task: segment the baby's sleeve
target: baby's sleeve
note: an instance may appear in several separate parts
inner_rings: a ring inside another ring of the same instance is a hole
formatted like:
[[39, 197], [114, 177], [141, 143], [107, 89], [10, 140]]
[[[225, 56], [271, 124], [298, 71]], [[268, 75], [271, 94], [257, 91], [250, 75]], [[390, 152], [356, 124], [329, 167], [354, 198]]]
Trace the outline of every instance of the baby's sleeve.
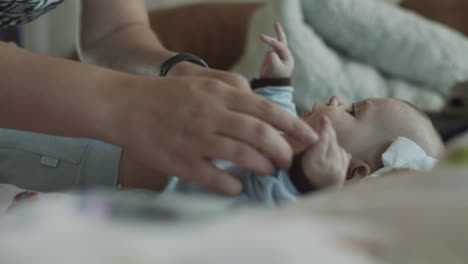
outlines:
[[286, 170], [279, 170], [275, 175], [265, 176], [261, 176], [253, 174], [248, 177], [243, 178], [244, 191], [250, 201], [254, 201], [271, 206], [276, 206], [289, 201], [296, 201], [300, 194], [291, 181], [289, 176]]
[[281, 106], [286, 110], [292, 114], [297, 116], [296, 108], [293, 102], [293, 94], [294, 90], [289, 79], [256, 79], [251, 82], [251, 86], [255, 93], [262, 96], [271, 101]]

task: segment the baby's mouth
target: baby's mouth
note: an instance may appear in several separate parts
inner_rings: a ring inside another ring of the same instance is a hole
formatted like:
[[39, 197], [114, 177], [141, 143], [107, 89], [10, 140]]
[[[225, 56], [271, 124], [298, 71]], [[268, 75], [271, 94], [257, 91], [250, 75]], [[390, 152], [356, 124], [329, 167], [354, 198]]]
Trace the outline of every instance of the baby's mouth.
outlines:
[[307, 117], [311, 115], [312, 113], [312, 111], [304, 110], [302, 114], [302, 117]]
[[307, 117], [311, 115], [312, 115], [312, 114], [314, 111], [318, 103], [319, 102], [315, 102], [312, 107], [310, 111], [308, 110], [304, 110], [302, 113], [301, 117]]
[[307, 117], [308, 116], [309, 116], [313, 113], [315, 109], [317, 104], [319, 103], [317, 102], [315, 102], [312, 107], [310, 111], [306, 110], [303, 112], [303, 115]]
[[310, 113], [312, 113], [314, 111], [318, 104], [318, 102], [315, 102], [313, 105]]

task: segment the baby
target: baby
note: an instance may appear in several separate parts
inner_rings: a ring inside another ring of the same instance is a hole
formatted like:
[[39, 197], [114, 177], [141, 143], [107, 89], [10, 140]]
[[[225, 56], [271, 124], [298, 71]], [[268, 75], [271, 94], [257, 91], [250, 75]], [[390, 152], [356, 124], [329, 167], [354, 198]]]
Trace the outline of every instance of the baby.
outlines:
[[[300, 117], [319, 133], [320, 139], [315, 145], [307, 146], [284, 135], [296, 154], [292, 168], [288, 171], [280, 170], [275, 175], [261, 176], [231, 164], [219, 165], [241, 179], [244, 187], [243, 199], [260, 201], [268, 203], [275, 203], [285, 200], [293, 200], [301, 194], [328, 187], [339, 187], [349, 180], [359, 180], [373, 174], [399, 168], [430, 169], [444, 148], [441, 139], [427, 116], [410, 104], [396, 99], [373, 98], [351, 103], [337, 96], [333, 96], [328, 102], [316, 102], [309, 111], [304, 111]], [[297, 115], [293, 101], [293, 89], [290, 85], [290, 79], [294, 66], [294, 60], [288, 47], [285, 33], [280, 24], [275, 24], [276, 37], [262, 35], [261, 40], [272, 48], [266, 55], [260, 70], [260, 78], [251, 82], [255, 92], [279, 104], [296, 116]], [[192, 184], [173, 179], [168, 190], [188, 191], [195, 189]]]

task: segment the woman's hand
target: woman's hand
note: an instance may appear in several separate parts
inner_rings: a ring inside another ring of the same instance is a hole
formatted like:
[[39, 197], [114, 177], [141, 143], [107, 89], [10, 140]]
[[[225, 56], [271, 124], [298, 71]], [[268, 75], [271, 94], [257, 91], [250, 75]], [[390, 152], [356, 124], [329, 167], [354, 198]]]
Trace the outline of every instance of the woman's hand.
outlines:
[[279, 23], [275, 23], [274, 26], [276, 33], [276, 37], [268, 36], [264, 34], [261, 35], [261, 40], [273, 49], [267, 53], [263, 62], [260, 69], [260, 78], [290, 78], [294, 68], [294, 59], [288, 47], [287, 37], [284, 31]]
[[242, 188], [240, 182], [224, 172], [215, 168], [212, 163], [213, 159], [227, 160], [262, 174], [272, 173], [276, 166], [289, 167], [292, 156], [291, 147], [277, 132], [274, 128], [281, 130], [306, 144], [314, 143], [316, 135], [314, 131], [299, 119], [290, 115], [287, 111], [263, 98], [252, 93], [246, 83], [235, 87], [225, 82], [210, 78], [187, 76], [182, 78], [176, 77], [167, 77], [161, 78], [129, 76], [123, 83], [120, 79], [118, 85], [105, 90], [105, 103], [101, 105], [102, 120], [101, 124], [103, 137], [112, 143], [120, 145], [133, 157], [146, 165], [164, 173], [202, 184], [214, 190], [233, 195], [238, 194]]
[[321, 130], [319, 133], [320, 138], [318, 142], [309, 148], [305, 153], [302, 159], [302, 167], [307, 179], [310, 181], [311, 185], [318, 188], [333, 187], [340, 187], [345, 183], [347, 173], [351, 158], [351, 155], [338, 144], [335, 131], [329, 118], [325, 116], [321, 118]]
[[210, 78], [221, 81], [233, 87], [236, 87], [240, 90], [250, 90], [250, 85], [247, 79], [241, 75], [237, 73], [203, 67], [199, 65], [194, 64], [190, 62], [183, 62], [176, 65], [168, 72], [167, 76], [177, 77], [190, 76], [197, 77]]

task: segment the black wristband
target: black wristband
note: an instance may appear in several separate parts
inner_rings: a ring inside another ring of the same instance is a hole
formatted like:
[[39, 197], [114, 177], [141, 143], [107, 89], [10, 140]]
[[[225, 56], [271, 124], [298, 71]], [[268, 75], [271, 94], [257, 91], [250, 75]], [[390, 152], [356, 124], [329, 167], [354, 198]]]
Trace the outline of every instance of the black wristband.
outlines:
[[205, 61], [204, 61], [200, 58], [194, 55], [187, 53], [181, 53], [179, 54], [174, 56], [165, 61], [162, 65], [160, 69], [159, 76], [166, 76], [170, 69], [179, 63], [187, 61], [201, 66], [206, 68], [210, 68], [209, 67]]
[[258, 89], [259, 88], [263, 88], [267, 86], [291, 86], [292, 84], [291, 79], [289, 78], [264, 78], [256, 79], [256, 78], [251, 81], [251, 86], [252, 90]]

